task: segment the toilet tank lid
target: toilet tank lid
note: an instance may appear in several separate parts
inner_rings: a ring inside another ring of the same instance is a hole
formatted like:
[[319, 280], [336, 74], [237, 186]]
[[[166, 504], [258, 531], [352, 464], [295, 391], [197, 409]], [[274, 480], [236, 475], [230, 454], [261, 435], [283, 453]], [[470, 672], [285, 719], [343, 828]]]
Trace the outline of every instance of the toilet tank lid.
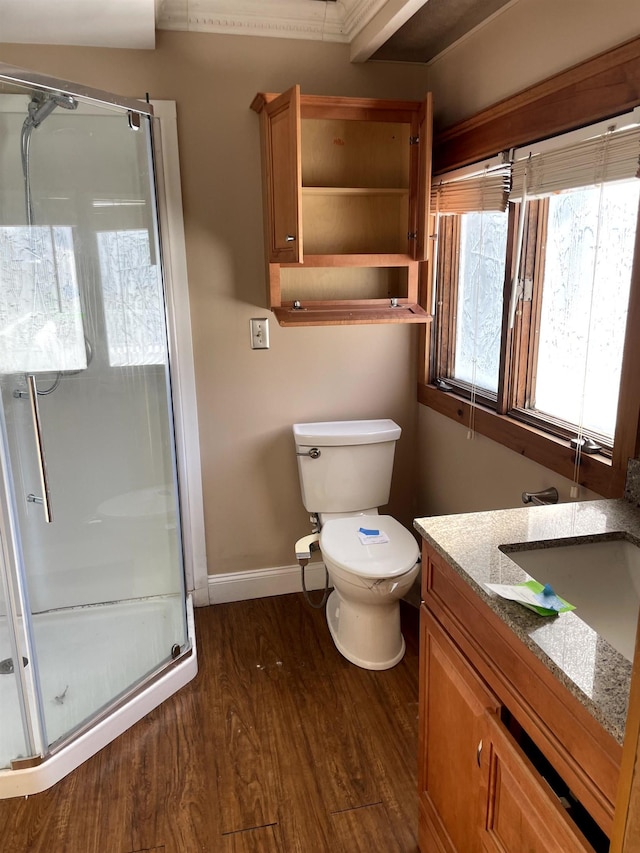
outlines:
[[389, 419], [380, 419], [376, 420], [359, 420], [305, 423], [293, 424], [293, 431], [296, 443], [300, 445], [341, 446], [384, 442], [397, 440], [401, 434], [401, 428], [393, 421]]

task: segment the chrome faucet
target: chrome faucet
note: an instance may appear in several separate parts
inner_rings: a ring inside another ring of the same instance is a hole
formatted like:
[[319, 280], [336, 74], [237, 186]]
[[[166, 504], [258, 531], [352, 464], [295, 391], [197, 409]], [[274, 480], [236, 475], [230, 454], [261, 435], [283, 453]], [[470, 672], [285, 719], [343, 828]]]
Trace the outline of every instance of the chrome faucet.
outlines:
[[522, 500], [523, 504], [546, 505], [557, 504], [559, 499], [559, 495], [558, 491], [554, 486], [538, 492], [522, 492]]

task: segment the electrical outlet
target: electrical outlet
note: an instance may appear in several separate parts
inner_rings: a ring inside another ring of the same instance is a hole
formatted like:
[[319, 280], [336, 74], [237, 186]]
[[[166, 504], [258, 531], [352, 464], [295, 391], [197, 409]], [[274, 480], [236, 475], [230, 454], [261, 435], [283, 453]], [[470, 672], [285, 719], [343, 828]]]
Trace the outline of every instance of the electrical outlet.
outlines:
[[250, 321], [250, 329], [251, 349], [269, 349], [269, 337], [268, 318], [252, 318]]

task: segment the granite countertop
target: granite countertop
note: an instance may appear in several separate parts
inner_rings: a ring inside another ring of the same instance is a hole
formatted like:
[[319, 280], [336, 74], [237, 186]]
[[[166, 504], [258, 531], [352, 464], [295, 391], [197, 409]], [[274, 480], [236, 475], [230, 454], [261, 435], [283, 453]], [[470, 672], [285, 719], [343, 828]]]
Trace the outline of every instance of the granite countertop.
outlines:
[[580, 502], [415, 519], [414, 525], [424, 538], [452, 567], [493, 611], [569, 690], [619, 743], [623, 744], [632, 669], [632, 664], [574, 612], [561, 613], [556, 617], [541, 617], [516, 603], [501, 598], [484, 587], [485, 583], [519, 583], [530, 578], [499, 546], [520, 544], [541, 547], [584, 542], [603, 538], [626, 538], [640, 544], [640, 510], [623, 499]]

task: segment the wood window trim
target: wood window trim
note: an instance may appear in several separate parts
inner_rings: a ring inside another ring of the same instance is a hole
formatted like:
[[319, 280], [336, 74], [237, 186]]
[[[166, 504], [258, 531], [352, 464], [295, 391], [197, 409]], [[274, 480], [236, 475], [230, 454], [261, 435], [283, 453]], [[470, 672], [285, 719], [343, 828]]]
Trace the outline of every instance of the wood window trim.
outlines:
[[[434, 136], [434, 174], [446, 171], [496, 155], [500, 151], [575, 129], [631, 109], [640, 104], [640, 36], [496, 104]], [[640, 337], [634, 330], [640, 329], [640, 229], [636, 239], [622, 368], [613, 458], [582, 455], [579, 473], [580, 484], [606, 497], [620, 497], [623, 493], [628, 459], [637, 456], [640, 446]], [[480, 433], [570, 479], [574, 477], [575, 453], [566, 442], [505, 415], [504, 400], [498, 412], [476, 405], [473, 426]], [[432, 348], [424, 345], [425, 364], [420, 366], [420, 374], [425, 381], [418, 384], [418, 401], [464, 425], [470, 424], [471, 403], [456, 394], [439, 390], [428, 381], [431, 376], [429, 358]]]
[[[570, 480], [574, 477], [575, 453], [566, 442], [527, 424], [522, 423], [507, 415], [501, 415], [492, 410], [476, 404], [473, 416], [473, 426], [475, 431], [525, 457], [533, 460]], [[612, 460], [599, 456], [582, 455], [579, 474], [580, 484], [606, 497], [620, 496], [624, 488], [626, 469], [615, 468]], [[418, 402], [465, 426], [469, 425], [471, 417], [471, 404], [463, 398], [450, 392], [442, 392], [432, 385], [418, 385]]]
[[433, 135], [433, 163], [434, 175], [491, 157], [508, 148], [517, 147], [541, 139], [570, 131], [632, 109], [640, 103], [640, 35], [612, 49], [551, 77]]

